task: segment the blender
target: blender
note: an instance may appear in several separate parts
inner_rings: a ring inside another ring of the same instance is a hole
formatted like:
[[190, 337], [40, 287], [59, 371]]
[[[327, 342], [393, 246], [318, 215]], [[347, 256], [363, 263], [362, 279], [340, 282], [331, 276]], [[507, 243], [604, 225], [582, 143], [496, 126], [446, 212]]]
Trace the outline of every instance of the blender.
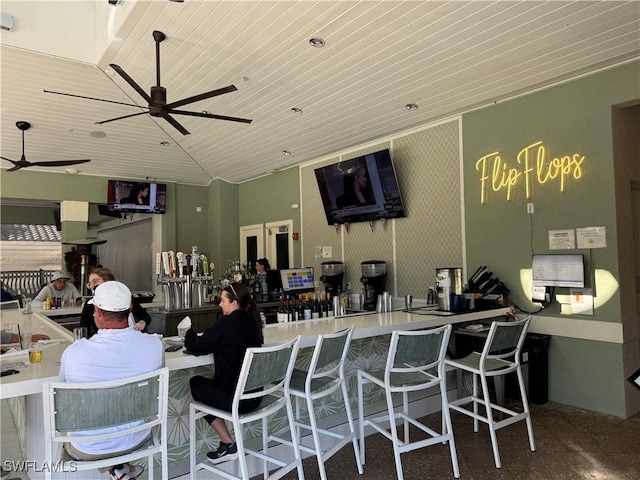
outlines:
[[364, 287], [364, 297], [363, 308], [366, 310], [375, 310], [378, 295], [382, 295], [385, 290], [386, 272], [386, 262], [377, 260], [370, 260], [361, 263], [362, 274], [361, 281]]
[[326, 293], [330, 293], [332, 297], [338, 296], [343, 290], [344, 266], [343, 262], [333, 261], [328, 261], [321, 264], [321, 270], [322, 274], [320, 279], [324, 284]]

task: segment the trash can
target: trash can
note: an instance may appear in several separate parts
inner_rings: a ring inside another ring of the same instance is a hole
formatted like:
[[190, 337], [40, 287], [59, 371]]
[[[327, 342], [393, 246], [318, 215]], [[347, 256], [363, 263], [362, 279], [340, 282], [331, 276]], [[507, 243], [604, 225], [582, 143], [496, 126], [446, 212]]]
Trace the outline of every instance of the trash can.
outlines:
[[529, 382], [528, 399], [530, 403], [541, 405], [548, 402], [548, 352], [551, 336], [544, 334], [528, 333], [526, 337], [523, 350], [528, 353], [529, 373]]

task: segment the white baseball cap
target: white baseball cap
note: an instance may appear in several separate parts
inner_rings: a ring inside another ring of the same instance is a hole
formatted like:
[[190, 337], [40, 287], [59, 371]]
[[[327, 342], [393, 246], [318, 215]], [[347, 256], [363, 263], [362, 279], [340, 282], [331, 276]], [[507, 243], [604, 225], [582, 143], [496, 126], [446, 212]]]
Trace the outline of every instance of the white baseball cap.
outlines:
[[129, 288], [123, 283], [115, 281], [108, 281], [96, 287], [94, 297], [87, 302], [103, 310], [114, 312], [126, 311], [130, 309], [132, 300], [132, 294]]
[[55, 271], [52, 276], [51, 281], [52, 282], [53, 282], [59, 279], [64, 279], [69, 280], [69, 275], [62, 271]]

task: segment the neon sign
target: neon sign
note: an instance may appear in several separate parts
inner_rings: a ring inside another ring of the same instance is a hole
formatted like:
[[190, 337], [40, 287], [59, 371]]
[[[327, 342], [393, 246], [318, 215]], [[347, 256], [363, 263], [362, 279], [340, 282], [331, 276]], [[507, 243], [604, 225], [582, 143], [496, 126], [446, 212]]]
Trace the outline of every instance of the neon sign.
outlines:
[[565, 192], [568, 182], [571, 178], [578, 180], [584, 175], [583, 166], [586, 157], [579, 153], [551, 158], [542, 142], [539, 141], [522, 149], [517, 156], [517, 161], [523, 168], [517, 168], [511, 167], [499, 152], [492, 152], [480, 158], [476, 163], [476, 170], [481, 172], [480, 180], [481, 184], [481, 204], [486, 203], [488, 190], [490, 189], [495, 192], [506, 190], [506, 197], [509, 202], [512, 198], [516, 187], [523, 176], [524, 178], [526, 199], [532, 199], [532, 183], [545, 184], [557, 180], [561, 192]]

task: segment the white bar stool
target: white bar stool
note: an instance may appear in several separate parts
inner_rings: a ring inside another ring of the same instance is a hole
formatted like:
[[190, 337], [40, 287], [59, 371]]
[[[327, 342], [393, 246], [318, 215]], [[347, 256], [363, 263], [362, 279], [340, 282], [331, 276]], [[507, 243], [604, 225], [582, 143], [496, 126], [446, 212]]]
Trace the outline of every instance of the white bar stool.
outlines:
[[[368, 424], [392, 442], [398, 480], [404, 480], [400, 454], [439, 443], [449, 443], [454, 476], [459, 479], [459, 468], [448, 405], [445, 381], [444, 360], [451, 331], [451, 324], [434, 329], [418, 331], [393, 331], [385, 369], [373, 371], [358, 370], [359, 435], [362, 461], [365, 462], [365, 446], [364, 429]], [[443, 424], [441, 433], [430, 428], [409, 416], [408, 393], [440, 386]], [[363, 386], [368, 383], [372, 383], [384, 389], [387, 406], [387, 413], [373, 418], [364, 418]], [[429, 438], [410, 442], [409, 429], [410, 424], [428, 434]], [[393, 393], [402, 393], [403, 402], [399, 411], [395, 411], [392, 397]], [[397, 429], [397, 420], [402, 420], [404, 431], [404, 440], [399, 439]], [[390, 431], [386, 429], [386, 424], [390, 424]]]
[[[530, 316], [522, 320], [510, 322], [493, 322], [489, 331], [482, 353], [474, 352], [460, 359], [445, 359], [445, 365], [464, 371], [473, 373], [473, 393], [469, 396], [449, 402], [449, 408], [474, 418], [474, 431], [478, 432], [478, 421], [488, 423], [496, 468], [501, 468], [501, 463], [496, 434], [497, 430], [522, 420], [526, 422], [531, 452], [536, 450], [529, 407], [526, 395], [520, 355], [521, 351], [531, 319]], [[523, 412], [518, 412], [492, 402], [490, 398], [487, 379], [506, 375], [515, 371], [517, 375], [519, 389], [523, 408]], [[506, 414], [506, 418], [500, 421], [494, 421], [494, 410]], [[485, 407], [485, 415], [478, 414], [478, 405]], [[482, 397], [478, 391], [478, 378], [480, 378], [482, 389]], [[472, 410], [465, 407], [471, 404]]]

